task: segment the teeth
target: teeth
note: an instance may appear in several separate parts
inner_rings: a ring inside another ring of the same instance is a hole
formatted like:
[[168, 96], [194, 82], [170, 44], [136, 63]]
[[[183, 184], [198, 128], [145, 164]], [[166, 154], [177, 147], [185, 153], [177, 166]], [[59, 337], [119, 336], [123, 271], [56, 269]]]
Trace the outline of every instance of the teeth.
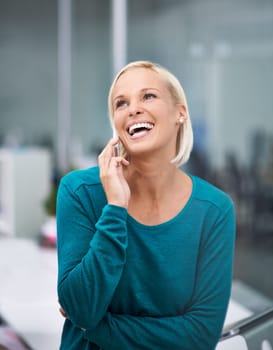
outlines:
[[135, 129], [141, 128], [152, 129], [154, 125], [150, 123], [146, 122], [141, 122], [130, 126], [128, 132], [129, 130], [129, 134], [133, 134]]

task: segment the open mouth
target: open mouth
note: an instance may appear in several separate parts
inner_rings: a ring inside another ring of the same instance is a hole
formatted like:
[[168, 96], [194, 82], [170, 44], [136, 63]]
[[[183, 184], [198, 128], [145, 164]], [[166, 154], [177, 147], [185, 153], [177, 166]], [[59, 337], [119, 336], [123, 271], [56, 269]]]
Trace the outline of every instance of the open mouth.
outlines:
[[140, 122], [134, 124], [129, 127], [128, 127], [127, 131], [131, 137], [138, 137], [142, 136], [148, 132], [152, 129], [153, 129], [154, 125], [153, 123], [147, 122]]

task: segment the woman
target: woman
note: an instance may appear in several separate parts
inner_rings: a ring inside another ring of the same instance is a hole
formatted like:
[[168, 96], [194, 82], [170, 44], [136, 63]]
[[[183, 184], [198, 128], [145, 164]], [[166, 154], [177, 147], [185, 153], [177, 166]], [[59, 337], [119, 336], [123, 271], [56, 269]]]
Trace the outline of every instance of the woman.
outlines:
[[[192, 129], [185, 95], [177, 79], [166, 69], [150, 62], [138, 61], [127, 65], [117, 74], [109, 93], [109, 107], [111, 122], [118, 136], [110, 140], [98, 158], [98, 167], [85, 170], [77, 170], [64, 177], [59, 188], [57, 207], [59, 276], [58, 281], [58, 293], [62, 312], [66, 314], [62, 338], [61, 349], [88, 349], [121, 350], [152, 349], [210, 350], [214, 349], [221, 333], [230, 296], [235, 235], [234, 205], [226, 194], [204, 181], [181, 170], [180, 166], [188, 160], [193, 142]], [[112, 148], [119, 143], [121, 148], [121, 155], [116, 155]]]

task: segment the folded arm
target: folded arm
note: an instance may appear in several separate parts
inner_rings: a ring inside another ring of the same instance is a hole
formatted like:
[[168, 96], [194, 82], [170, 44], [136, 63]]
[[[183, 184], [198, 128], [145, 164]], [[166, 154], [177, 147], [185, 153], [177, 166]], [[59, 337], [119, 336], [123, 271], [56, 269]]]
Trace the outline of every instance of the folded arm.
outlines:
[[231, 207], [225, 214], [211, 229], [207, 236], [202, 239], [199, 258], [196, 275], [195, 287], [192, 298], [183, 315], [178, 315], [157, 317], [125, 315], [119, 315], [108, 312], [94, 330], [86, 330], [85, 337], [105, 350], [137, 350], [141, 349], [158, 350], [169, 349], [176, 350], [213, 350], [221, 334], [230, 295], [232, 276], [234, 242], [235, 238], [235, 225], [233, 208]]

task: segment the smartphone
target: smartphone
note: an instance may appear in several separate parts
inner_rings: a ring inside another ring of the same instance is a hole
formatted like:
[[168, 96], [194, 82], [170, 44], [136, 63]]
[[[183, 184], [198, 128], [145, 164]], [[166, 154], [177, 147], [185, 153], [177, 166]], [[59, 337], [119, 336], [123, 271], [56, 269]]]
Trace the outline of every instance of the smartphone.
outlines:
[[119, 142], [113, 146], [113, 156], [116, 157], [120, 156], [120, 142]]
[[[119, 157], [121, 153], [120, 148], [120, 140], [118, 143], [113, 146], [113, 156], [115, 157]], [[113, 138], [117, 136], [117, 133], [115, 129], [113, 131]]]

